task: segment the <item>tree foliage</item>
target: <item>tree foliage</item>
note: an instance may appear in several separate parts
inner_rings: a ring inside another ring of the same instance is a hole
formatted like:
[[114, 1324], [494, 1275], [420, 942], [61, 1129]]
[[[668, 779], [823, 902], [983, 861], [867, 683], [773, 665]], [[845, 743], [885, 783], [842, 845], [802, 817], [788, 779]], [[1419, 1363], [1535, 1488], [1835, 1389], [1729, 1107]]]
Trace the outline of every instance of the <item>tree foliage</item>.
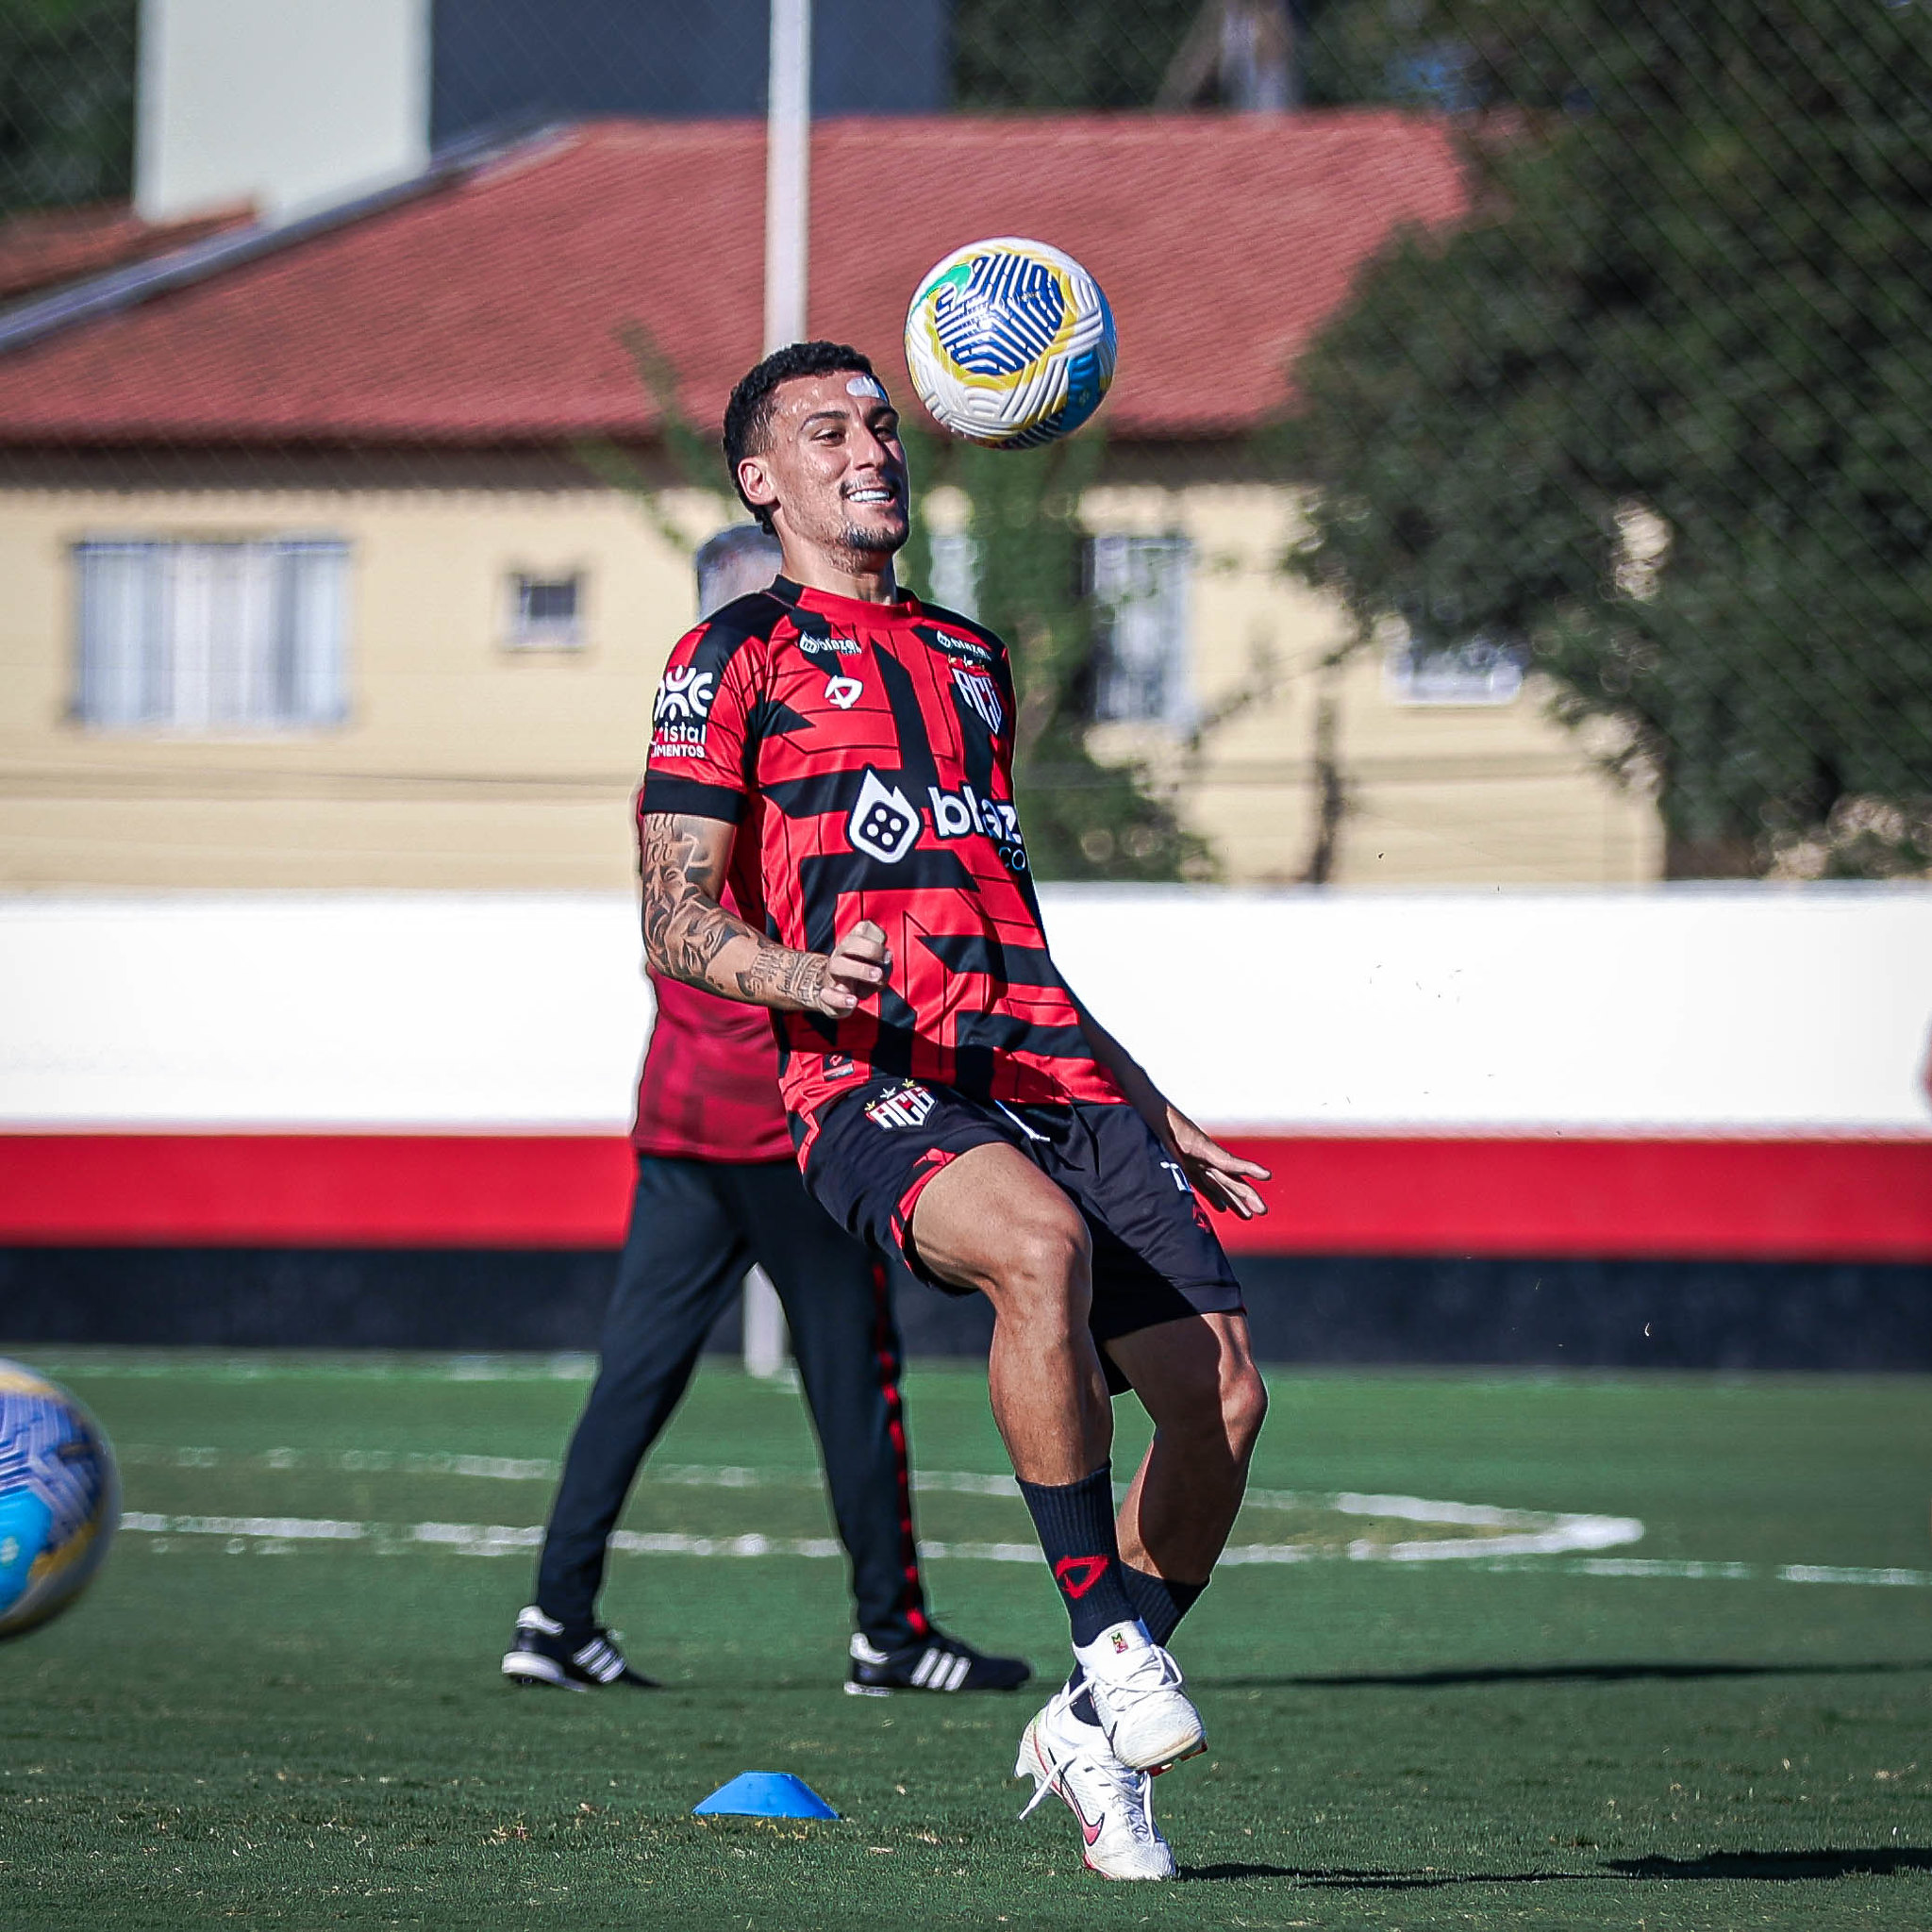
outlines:
[[7, 0], [0, 7], [0, 212], [125, 198], [131, 192], [136, 70], [137, 0]]
[[[1008, 644], [1017, 695], [1014, 781], [1034, 873], [1042, 878], [1139, 881], [1208, 877], [1213, 868], [1205, 841], [1182, 828], [1170, 806], [1150, 792], [1133, 766], [1099, 762], [1087, 746], [1096, 645], [1096, 610], [1082, 588], [1080, 498], [1097, 476], [1106, 447], [1102, 433], [1091, 429], [1066, 441], [1031, 451], [1000, 451], [918, 437], [909, 454], [922, 493], [948, 482], [965, 493], [975, 557], [977, 616]], [[906, 577], [916, 586], [924, 583], [924, 558], [916, 551], [906, 559]]]
[[1358, 1], [1353, 39], [1331, 15], [1330, 46], [1352, 46], [1357, 86], [1415, 78], [1487, 110], [1473, 162], [1478, 214], [1452, 238], [1402, 238], [1301, 362], [1285, 456], [1320, 489], [1310, 540], [1294, 567], [1346, 598], [1365, 637], [1392, 615], [1426, 641], [1514, 641], [1554, 682], [1559, 714], [1607, 740], [1620, 769], [1657, 785], [1674, 874], [1731, 874], [1787, 869], [1879, 874], [1932, 864], [1932, 8], [1864, 0], [1465, 0]]

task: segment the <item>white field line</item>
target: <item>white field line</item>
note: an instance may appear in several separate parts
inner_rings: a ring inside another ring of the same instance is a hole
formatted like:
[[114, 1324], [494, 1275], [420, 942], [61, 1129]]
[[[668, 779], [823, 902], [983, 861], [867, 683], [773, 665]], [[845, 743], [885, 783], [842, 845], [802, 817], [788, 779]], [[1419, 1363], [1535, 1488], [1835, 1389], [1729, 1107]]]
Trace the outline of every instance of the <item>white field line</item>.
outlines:
[[[1644, 1533], [1641, 1520], [1591, 1514], [1543, 1512], [1393, 1494], [1250, 1490], [1244, 1500], [1248, 1508], [1327, 1512], [1389, 1520], [1487, 1528], [1505, 1534], [1379, 1544], [1362, 1539], [1348, 1545], [1347, 1556], [1356, 1560], [1422, 1561], [1511, 1556], [1546, 1556], [1615, 1547], [1638, 1541]], [[318, 1454], [279, 1447], [250, 1457], [202, 1447], [168, 1448], [132, 1443], [120, 1457], [125, 1463], [204, 1469], [236, 1463], [283, 1471], [307, 1466], [358, 1474], [444, 1474], [491, 1480], [552, 1481], [560, 1471], [554, 1459], [499, 1457], [447, 1452], [346, 1451]], [[740, 1490], [820, 1488], [822, 1479], [815, 1470], [762, 1470], [749, 1466], [655, 1465], [646, 1471], [646, 1481], [658, 1486]], [[1017, 1487], [1011, 1475], [957, 1471], [916, 1471], [914, 1491], [1017, 1498]], [[1269, 1563], [1309, 1560], [1316, 1553], [1304, 1546], [1251, 1544], [1245, 1557], [1231, 1550], [1222, 1560]], [[959, 1545], [975, 1551], [1024, 1548], [1031, 1555], [1030, 1544]], [[943, 1554], [946, 1546], [926, 1542], [929, 1553]]]
[[[156, 1536], [158, 1552], [177, 1537], [220, 1538], [227, 1553], [289, 1554], [302, 1541], [364, 1541], [382, 1554], [426, 1547], [482, 1557], [524, 1555], [541, 1544], [543, 1526], [433, 1523], [408, 1524], [277, 1517], [178, 1516], [126, 1511], [119, 1525], [125, 1532]], [[1932, 1588], [1932, 1572], [1898, 1569], [1629, 1558], [1577, 1558], [1556, 1564], [1522, 1560], [1528, 1553], [1512, 1547], [1486, 1561], [1473, 1549], [1457, 1553], [1477, 1557], [1477, 1567], [1491, 1573], [1535, 1572], [1622, 1578], [1772, 1581], [1851, 1586]], [[617, 1554], [749, 1558], [765, 1557], [840, 1558], [843, 1548], [830, 1538], [708, 1537], [680, 1533], [617, 1531], [609, 1545]], [[1245, 1544], [1229, 1547], [1220, 1560], [1226, 1565], [1285, 1565], [1325, 1560], [1404, 1560], [1404, 1550], [1432, 1550], [1432, 1545], [1373, 1546], [1357, 1543], [1342, 1551], [1298, 1545]], [[927, 1558], [1036, 1564], [1040, 1556], [1034, 1543], [922, 1541]], [[1499, 1543], [1512, 1546], [1527, 1539], [1502, 1539]]]
[[[463, 1555], [492, 1557], [524, 1555], [541, 1544], [543, 1526], [426, 1522], [413, 1524], [280, 1517], [182, 1516], [129, 1511], [121, 1518], [122, 1531], [157, 1537], [157, 1550], [174, 1538], [222, 1538], [229, 1554], [287, 1554], [302, 1542], [361, 1541], [385, 1554], [414, 1548], [438, 1548]], [[1526, 1553], [1512, 1548], [1475, 1566], [1491, 1573], [1534, 1572], [1621, 1578], [1734, 1580], [1932, 1589], [1932, 1571], [1716, 1561], [1621, 1558], [1575, 1558], [1556, 1564], [1524, 1560]], [[708, 1537], [679, 1533], [616, 1531], [610, 1548], [619, 1554], [751, 1558], [767, 1557], [840, 1558], [843, 1548], [830, 1538]], [[1350, 1546], [1344, 1551], [1291, 1544], [1244, 1544], [1224, 1551], [1224, 1565], [1285, 1565], [1325, 1560], [1401, 1560], [1404, 1549], [1432, 1549], [1434, 1545]], [[1038, 1546], [1030, 1542], [922, 1541], [928, 1558], [1018, 1563], [1039, 1563]]]

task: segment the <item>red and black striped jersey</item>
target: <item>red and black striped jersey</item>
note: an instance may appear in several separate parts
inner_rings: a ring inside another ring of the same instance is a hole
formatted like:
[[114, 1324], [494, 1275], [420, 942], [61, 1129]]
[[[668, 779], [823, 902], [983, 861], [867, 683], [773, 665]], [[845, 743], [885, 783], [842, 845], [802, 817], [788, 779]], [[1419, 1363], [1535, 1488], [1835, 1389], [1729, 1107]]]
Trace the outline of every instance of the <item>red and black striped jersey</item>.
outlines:
[[1120, 1102], [1120, 1088], [1091, 1058], [1074, 1002], [1049, 956], [1011, 791], [1014, 692], [1004, 645], [990, 631], [908, 596], [889, 607], [840, 597], [778, 578], [769, 590], [731, 602], [677, 642], [657, 697], [651, 755], [639, 809], [727, 820], [738, 825], [729, 885], [744, 918], [790, 947], [825, 954], [861, 918], [883, 927], [894, 962], [888, 986], [843, 1021], [797, 1012], [778, 1015], [783, 1094], [806, 1145], [825, 1105], [870, 1074], [897, 1074], [1009, 1103]]

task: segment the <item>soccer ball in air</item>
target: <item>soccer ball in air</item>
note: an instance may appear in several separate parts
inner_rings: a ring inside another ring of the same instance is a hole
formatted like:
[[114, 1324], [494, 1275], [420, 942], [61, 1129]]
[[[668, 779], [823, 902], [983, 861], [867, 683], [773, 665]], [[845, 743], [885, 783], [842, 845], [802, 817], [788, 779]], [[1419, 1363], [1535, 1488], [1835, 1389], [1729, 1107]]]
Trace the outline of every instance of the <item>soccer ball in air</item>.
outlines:
[[947, 256], [923, 278], [906, 319], [906, 354], [914, 385], [930, 414], [949, 432], [1000, 449], [1031, 447], [1067, 435], [1092, 415], [1113, 381], [1117, 339], [1109, 305], [1096, 281], [1074, 258], [1050, 245], [1016, 237], [976, 242]]
[[84, 1407], [64, 1391], [19, 1363], [0, 1359], [0, 1639], [16, 1636], [59, 1612], [77, 1597], [103, 1560], [119, 1518], [119, 1484], [111, 1452], [103, 1434]]

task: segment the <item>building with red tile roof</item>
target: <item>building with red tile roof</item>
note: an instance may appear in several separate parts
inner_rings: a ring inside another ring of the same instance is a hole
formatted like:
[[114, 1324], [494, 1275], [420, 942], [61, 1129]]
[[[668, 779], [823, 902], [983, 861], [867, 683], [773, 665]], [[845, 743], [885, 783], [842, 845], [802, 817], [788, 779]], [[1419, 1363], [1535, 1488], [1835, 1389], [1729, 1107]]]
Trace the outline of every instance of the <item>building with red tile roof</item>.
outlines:
[[[250, 254], [9, 349], [0, 320], [0, 444], [422, 444], [461, 448], [651, 436], [655, 422], [618, 331], [641, 323], [680, 375], [682, 407], [696, 422], [716, 423], [731, 383], [759, 354], [765, 136], [759, 124], [599, 121], [556, 129], [356, 219]], [[850, 119], [821, 124], [812, 144], [811, 332], [855, 341], [902, 378], [899, 341], [907, 300], [924, 268], [966, 239], [1008, 232], [1046, 238], [1082, 259], [1107, 289], [1121, 329], [1121, 366], [1107, 417], [1116, 437], [1170, 440], [1239, 436], [1285, 401], [1290, 361], [1398, 226], [1452, 223], [1467, 200], [1449, 125], [1390, 110], [1303, 116], [1133, 115], [1042, 118]]]
[[207, 238], [250, 225], [254, 210], [242, 203], [178, 221], [148, 222], [124, 203], [22, 211], [0, 222], [0, 306], [181, 249]]
[[[692, 548], [741, 515], [719, 466], [709, 492], [675, 463], [625, 337], [641, 328], [675, 375], [680, 413], [708, 426], [761, 347], [764, 132], [756, 123], [597, 121], [443, 154], [426, 175], [285, 225], [232, 227], [0, 311], [0, 885], [627, 888], [633, 869], [629, 808], [658, 670], [693, 611]], [[1338, 882], [1627, 882], [1657, 874], [1656, 814], [1618, 791], [1539, 706], [1515, 662], [1431, 662], [1427, 675], [1354, 637], [1340, 607], [1282, 571], [1303, 514], [1299, 490], [1253, 462], [1249, 433], [1290, 402], [1293, 358], [1398, 230], [1451, 225], [1469, 211], [1456, 138], [1444, 121], [1380, 109], [1285, 115], [1112, 115], [824, 121], [812, 136], [809, 329], [866, 349], [904, 398], [903, 312], [926, 269], [966, 240], [1028, 234], [1069, 249], [1106, 287], [1120, 325], [1119, 376], [1100, 417], [1106, 465], [1081, 501], [1093, 589], [1111, 629], [1096, 661], [1094, 749], [1151, 766], [1234, 880], [1300, 879], [1319, 846]], [[921, 504], [940, 601], [971, 599], [974, 543], [961, 492], [937, 490]], [[627, 449], [632, 490], [593, 449]]]

